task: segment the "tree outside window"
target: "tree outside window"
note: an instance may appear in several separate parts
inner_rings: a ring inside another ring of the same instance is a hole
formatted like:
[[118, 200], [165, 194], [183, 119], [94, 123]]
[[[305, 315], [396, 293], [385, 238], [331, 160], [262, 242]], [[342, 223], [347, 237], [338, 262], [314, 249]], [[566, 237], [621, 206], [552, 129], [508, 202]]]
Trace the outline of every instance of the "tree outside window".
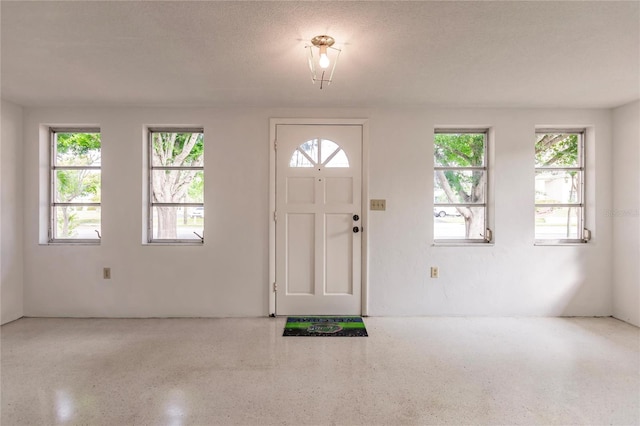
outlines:
[[154, 129], [149, 132], [150, 156], [150, 190], [149, 241], [191, 242], [204, 240], [204, 142], [202, 129]]
[[584, 130], [575, 131], [567, 130], [540, 130], [536, 132], [535, 153], [535, 237], [537, 241], [563, 241], [578, 242], [584, 240]]
[[434, 235], [436, 241], [448, 241], [446, 240], [477, 242], [490, 241], [490, 235], [487, 235], [487, 216], [486, 212], [488, 180], [487, 157], [487, 130], [467, 130], [463, 131], [445, 130], [436, 130], [434, 137]]
[[49, 235], [49, 241], [80, 241], [97, 242], [101, 237], [101, 139], [100, 129], [51, 129], [52, 142], [51, 169], [51, 215]]

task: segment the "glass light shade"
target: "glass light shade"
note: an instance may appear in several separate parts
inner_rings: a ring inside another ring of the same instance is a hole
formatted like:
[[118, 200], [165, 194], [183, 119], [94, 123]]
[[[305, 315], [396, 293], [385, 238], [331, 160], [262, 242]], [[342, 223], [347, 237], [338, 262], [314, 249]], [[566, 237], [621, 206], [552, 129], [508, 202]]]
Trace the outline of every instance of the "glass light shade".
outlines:
[[326, 44], [314, 45], [305, 45], [309, 52], [308, 62], [313, 83], [319, 82], [321, 89], [332, 82], [334, 73], [341, 50]]

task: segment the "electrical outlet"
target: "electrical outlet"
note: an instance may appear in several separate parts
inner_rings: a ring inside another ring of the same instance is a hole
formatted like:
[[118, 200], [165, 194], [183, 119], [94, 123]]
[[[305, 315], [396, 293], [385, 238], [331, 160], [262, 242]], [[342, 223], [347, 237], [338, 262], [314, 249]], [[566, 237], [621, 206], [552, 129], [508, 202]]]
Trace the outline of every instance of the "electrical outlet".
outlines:
[[103, 270], [103, 279], [111, 279], [111, 268], [109, 267], [104, 267]]
[[432, 266], [431, 269], [431, 278], [439, 278], [439, 268], [434, 266]]
[[374, 210], [385, 211], [386, 209], [386, 200], [382, 199], [371, 199], [370, 202], [370, 210]]

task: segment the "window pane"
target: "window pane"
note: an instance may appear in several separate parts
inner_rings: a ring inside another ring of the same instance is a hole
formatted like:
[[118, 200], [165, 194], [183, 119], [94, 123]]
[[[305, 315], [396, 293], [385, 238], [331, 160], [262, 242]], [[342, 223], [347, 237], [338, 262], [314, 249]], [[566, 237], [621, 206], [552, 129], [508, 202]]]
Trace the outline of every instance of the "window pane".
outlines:
[[203, 237], [204, 225], [204, 209], [197, 207], [165, 207], [153, 206], [153, 239], [188, 240], [200, 241], [201, 239], [196, 233]]
[[457, 216], [461, 216], [462, 214], [462, 206], [458, 207], [452, 206], [435, 206], [434, 209], [434, 217]]
[[204, 195], [204, 178], [203, 171], [199, 170], [152, 170], [153, 188], [153, 202], [168, 203], [202, 203]]
[[328, 140], [322, 140], [321, 143], [321, 159], [320, 163], [324, 163], [334, 152], [340, 149], [338, 145], [332, 141]]
[[556, 133], [536, 133], [535, 156], [535, 167], [580, 167], [579, 134]]
[[535, 238], [543, 240], [547, 239], [551, 240], [562, 239], [579, 239], [581, 235], [579, 227], [582, 207], [537, 207], [535, 213]]
[[324, 164], [324, 163], [330, 155], [341, 148], [334, 142], [323, 138], [320, 142], [320, 164]]
[[183, 132], [184, 133], [172, 132], [152, 132], [152, 166], [159, 166], [188, 167], [198, 167], [203, 165], [203, 154], [204, 148], [203, 133]]
[[297, 148], [296, 150], [292, 156], [290, 162], [289, 166], [292, 167], [312, 167], [315, 165], [310, 162], [308, 158], [301, 153]]
[[434, 160], [436, 166], [451, 167], [477, 167], [484, 166], [485, 162], [484, 154], [485, 152], [485, 133], [473, 134], [447, 134], [437, 133], [434, 137]]
[[349, 162], [345, 152], [341, 149], [334, 157], [329, 160], [325, 166], [325, 167], [330, 168], [348, 168], [349, 166]]
[[580, 196], [579, 185], [581, 172], [577, 171], [550, 171], [536, 170], [535, 187], [535, 203], [541, 203], [556, 204], [581, 203]]
[[186, 209], [188, 217], [193, 219], [200, 218], [204, 218], [204, 207], [186, 207]]
[[74, 133], [55, 133], [56, 139], [56, 147], [55, 166], [100, 166], [101, 162], [101, 138], [100, 133]]
[[90, 206], [58, 206], [53, 208], [54, 232], [53, 239], [80, 239], [99, 240], [98, 232], [101, 232], [101, 211], [100, 207]]
[[310, 140], [302, 144], [298, 149], [299, 149], [308, 155], [311, 160], [316, 164], [318, 163], [318, 139], [313, 139], [315, 140]]
[[486, 171], [481, 170], [465, 171], [437, 170], [434, 174], [434, 203], [479, 203], [481, 204], [485, 202], [485, 189]]
[[55, 184], [55, 192], [54, 196], [55, 202], [62, 202], [67, 203], [72, 202], [99, 203], [101, 196], [101, 170], [94, 170], [86, 169], [84, 170], [56, 170], [55, 175], [56, 179]]
[[[484, 239], [485, 227], [485, 207], [470, 207], [472, 208], [463, 207], [455, 208], [447, 207], [441, 208], [437, 206], [434, 210], [434, 237], [436, 240], [457, 239]], [[458, 209], [463, 211], [469, 215], [468, 219], [461, 215]], [[445, 211], [444, 216], [439, 212]]]

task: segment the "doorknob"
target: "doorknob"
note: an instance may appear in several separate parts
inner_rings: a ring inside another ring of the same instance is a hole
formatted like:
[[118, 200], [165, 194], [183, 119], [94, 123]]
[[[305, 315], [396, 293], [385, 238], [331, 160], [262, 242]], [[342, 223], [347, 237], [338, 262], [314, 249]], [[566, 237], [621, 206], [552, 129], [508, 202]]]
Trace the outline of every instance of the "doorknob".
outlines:
[[356, 233], [360, 232], [362, 230], [361, 228], [356, 226], [357, 227], [353, 227], [353, 232]]
[[353, 219], [354, 221], [358, 221], [360, 217], [358, 216], [360, 215], [355, 214], [354, 216], [353, 214]]

